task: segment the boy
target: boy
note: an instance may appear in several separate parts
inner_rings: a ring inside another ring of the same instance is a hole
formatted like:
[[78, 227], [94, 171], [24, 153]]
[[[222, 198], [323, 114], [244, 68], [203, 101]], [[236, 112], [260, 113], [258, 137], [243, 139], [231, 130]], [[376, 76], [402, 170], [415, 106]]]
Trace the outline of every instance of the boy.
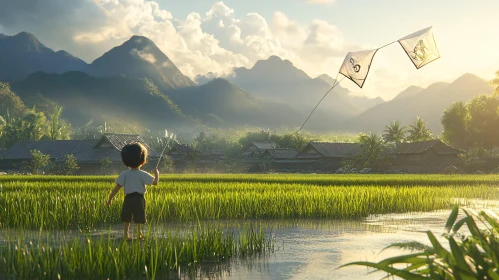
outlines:
[[146, 217], [145, 212], [146, 204], [144, 196], [147, 185], [157, 185], [159, 180], [159, 173], [157, 167], [154, 171], [155, 176], [153, 177], [148, 173], [139, 169], [146, 163], [148, 153], [147, 149], [139, 142], [125, 145], [121, 151], [121, 157], [123, 162], [130, 170], [123, 171], [116, 180], [116, 186], [112, 191], [106, 204], [108, 206], [122, 186], [124, 189], [125, 197], [121, 213], [121, 219], [124, 224], [124, 238], [130, 239], [129, 231], [131, 219], [137, 224], [138, 237], [140, 239], [144, 238], [142, 231], [142, 224], [146, 224]]

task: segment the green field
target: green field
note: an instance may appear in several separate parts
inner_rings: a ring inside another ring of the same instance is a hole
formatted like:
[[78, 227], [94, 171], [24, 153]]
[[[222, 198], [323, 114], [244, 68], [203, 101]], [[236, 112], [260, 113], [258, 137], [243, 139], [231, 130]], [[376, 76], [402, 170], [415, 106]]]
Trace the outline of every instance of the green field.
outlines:
[[[185, 233], [171, 232], [165, 227], [163, 237], [152, 236], [144, 241], [120, 241], [109, 235], [91, 239], [85, 234], [119, 225], [122, 194], [117, 196], [110, 207], [103, 205], [114, 185], [114, 177], [0, 176], [0, 231], [21, 233], [25, 231], [77, 231], [82, 235], [56, 243], [47, 235], [33, 243], [27, 243], [19, 235], [0, 238], [0, 261], [4, 262], [0, 269], [0, 278], [10, 275], [20, 279], [33, 277], [44, 271], [52, 278], [57, 277], [71, 278], [80, 275], [93, 275], [92, 272], [99, 271], [99, 277], [117, 278], [123, 275], [133, 275], [152, 278], [185, 265], [248, 255], [265, 253], [272, 247], [269, 237], [257, 229], [247, 229], [236, 232], [225, 232], [221, 229], [202, 222], [207, 220], [318, 219], [358, 219], [377, 214], [429, 211], [451, 208], [455, 204], [470, 204], [474, 199], [488, 200], [499, 199], [498, 176], [485, 175], [448, 176], [444, 175], [163, 175], [158, 186], [149, 188], [146, 197], [149, 226], [159, 228], [172, 222], [198, 224], [195, 229]], [[77, 263], [87, 263], [83, 267]]]

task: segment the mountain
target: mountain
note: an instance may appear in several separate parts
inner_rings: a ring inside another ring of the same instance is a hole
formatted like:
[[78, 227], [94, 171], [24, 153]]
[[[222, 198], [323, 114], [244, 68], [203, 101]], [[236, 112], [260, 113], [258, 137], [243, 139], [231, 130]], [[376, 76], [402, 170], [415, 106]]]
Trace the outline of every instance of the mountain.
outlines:
[[435, 83], [424, 89], [413, 87], [408, 88], [392, 100], [378, 105], [355, 117], [343, 123], [342, 130], [354, 132], [365, 132], [370, 131], [377, 132], [381, 132], [392, 120], [397, 119], [404, 125], [411, 124], [418, 115], [428, 122], [428, 126], [436, 136], [441, 133], [442, 127], [440, 119], [445, 109], [453, 103], [457, 101], [466, 101], [479, 94], [490, 94], [493, 88], [484, 80], [472, 74], [465, 74], [451, 83], [445, 83], [441, 82]]
[[34, 35], [26, 32], [22, 32], [13, 36], [7, 36], [3, 34], [0, 37], [0, 81], [15, 81], [23, 79], [33, 72], [42, 71], [50, 73], [61, 73], [74, 70], [82, 71], [86, 69], [87, 65], [84, 61], [64, 51], [60, 51], [56, 52], [42, 44]]
[[[360, 112], [364, 112], [368, 109], [385, 102], [382, 98], [378, 97], [374, 98], [370, 98], [362, 95], [349, 92], [343, 89], [340, 93], [344, 99], [345, 99], [351, 104], [357, 108]], [[326, 82], [332, 87], [335, 83], [335, 79], [325, 74], [324, 74], [314, 78], [322, 80]]]
[[94, 77], [82, 72], [69, 72], [62, 74], [50, 74], [38, 72], [31, 75], [26, 79], [12, 84], [12, 90], [16, 92], [28, 106], [36, 105], [39, 110], [50, 109], [55, 103], [64, 107], [64, 117], [75, 127], [91, 122], [102, 123], [106, 121], [121, 121], [151, 128], [163, 128], [167, 126], [173, 129], [192, 128], [199, 127], [204, 124], [213, 127], [219, 127], [251, 125], [265, 127], [277, 127], [283, 125], [293, 125], [304, 117], [287, 105], [258, 98], [244, 91], [226, 80], [217, 79], [205, 85], [173, 89], [166, 92], [162, 91], [150, 80], [146, 78], [142, 79], [120, 76], [116, 77]]
[[[250, 69], [242, 67], [234, 69], [234, 73], [227, 78], [230, 82], [259, 97], [287, 104], [303, 115], [307, 116], [332, 85], [321, 79], [312, 79], [303, 71], [297, 68], [288, 60], [283, 60], [276, 56], [272, 56], [266, 60], [260, 60]], [[354, 116], [361, 112], [345, 98], [347, 90], [338, 85], [321, 104], [310, 120], [306, 128], [323, 129], [329, 129], [333, 128], [335, 124]], [[300, 122], [295, 125], [301, 125]]]
[[133, 36], [123, 44], [112, 49], [94, 61], [90, 65], [88, 73], [93, 76], [106, 77], [124, 75], [133, 78], [147, 78], [163, 90], [192, 86], [196, 85], [191, 79], [183, 75], [182, 73], [168, 57], [148, 38], [141, 36]]
[[232, 84], [227, 80], [218, 78], [198, 87], [184, 88], [167, 92], [174, 102], [187, 114], [200, 119], [205, 123], [214, 126], [237, 125], [250, 125], [264, 127], [276, 127], [284, 125], [291, 126], [295, 126], [299, 121], [303, 120], [304, 116], [289, 106], [279, 102], [276, 102], [256, 97], [251, 94]]
[[92, 121], [101, 122], [111, 119], [140, 124], [151, 128], [156, 127], [164, 129], [165, 125], [171, 126], [192, 125], [193, 121], [188, 118], [169, 97], [161, 92], [150, 80], [124, 77], [94, 77], [82, 72], [69, 72], [62, 74], [50, 74], [38, 72], [29, 76], [23, 81], [12, 83], [11, 88], [29, 105], [37, 104], [45, 99], [55, 102], [64, 107], [64, 118], [68, 119], [73, 126], [80, 126]]
[[396, 100], [408, 97], [412, 97], [420, 93], [424, 90], [424, 88], [417, 86], [410, 86], [405, 90], [400, 93], [393, 98], [393, 100]]

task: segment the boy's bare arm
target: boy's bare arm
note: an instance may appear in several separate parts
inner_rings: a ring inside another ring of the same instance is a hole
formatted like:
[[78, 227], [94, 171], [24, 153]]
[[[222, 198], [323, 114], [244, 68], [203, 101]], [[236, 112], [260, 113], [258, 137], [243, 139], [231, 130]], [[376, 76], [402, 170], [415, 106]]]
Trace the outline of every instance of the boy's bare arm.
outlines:
[[118, 192], [122, 186], [118, 184], [116, 184], [115, 188], [114, 188], [109, 196], [109, 198], [107, 202], [106, 201], [106, 206], [108, 206], [112, 203], [111, 202], [114, 197]]
[[154, 179], [152, 183], [152, 185], [157, 185], [159, 182], [159, 172], [157, 168], [154, 171], [155, 178]]

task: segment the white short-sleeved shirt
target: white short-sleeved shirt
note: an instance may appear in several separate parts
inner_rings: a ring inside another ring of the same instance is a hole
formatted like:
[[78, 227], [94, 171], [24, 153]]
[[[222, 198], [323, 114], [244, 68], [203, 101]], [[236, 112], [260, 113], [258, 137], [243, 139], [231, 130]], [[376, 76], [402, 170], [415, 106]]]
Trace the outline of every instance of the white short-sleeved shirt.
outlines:
[[124, 188], [124, 194], [128, 194], [136, 192], [142, 194], [146, 194], [146, 185], [151, 185], [155, 178], [150, 174], [144, 171], [140, 170], [134, 170], [132, 169], [124, 171], [120, 174], [116, 180], [116, 183]]

